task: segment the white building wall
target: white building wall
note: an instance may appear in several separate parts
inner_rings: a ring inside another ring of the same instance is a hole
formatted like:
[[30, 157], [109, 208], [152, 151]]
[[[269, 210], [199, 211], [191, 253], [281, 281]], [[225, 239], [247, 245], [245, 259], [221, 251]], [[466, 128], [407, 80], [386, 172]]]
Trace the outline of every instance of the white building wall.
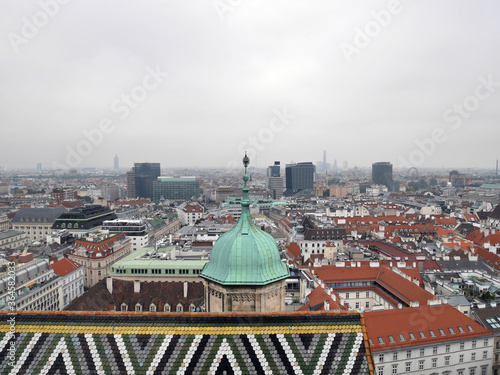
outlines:
[[62, 293], [63, 305], [62, 310], [74, 300], [84, 293], [84, 283], [83, 266], [62, 277]]
[[425, 375], [439, 374], [450, 375], [492, 375], [492, 361], [494, 340], [493, 337], [479, 337], [467, 340], [440, 342], [435, 344], [419, 345], [403, 348], [399, 348], [387, 350], [378, 350], [373, 352], [375, 368], [378, 375], [387, 375], [409, 373], [415, 373]]

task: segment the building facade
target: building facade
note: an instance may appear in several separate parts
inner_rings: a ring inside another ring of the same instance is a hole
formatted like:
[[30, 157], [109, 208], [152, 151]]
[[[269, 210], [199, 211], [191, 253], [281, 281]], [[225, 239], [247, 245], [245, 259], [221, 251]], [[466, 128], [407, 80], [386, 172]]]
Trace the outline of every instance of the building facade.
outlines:
[[155, 181], [153, 183], [153, 201], [157, 204], [161, 198], [169, 200], [188, 200], [192, 198], [198, 198], [200, 195], [200, 184], [195, 177], [189, 177], [180, 177], [176, 178], [172, 177], [160, 177]]
[[6, 214], [0, 214], [0, 232], [8, 230], [10, 226], [10, 221], [7, 216]]
[[0, 232], [0, 250], [12, 249], [16, 249], [21, 248], [29, 244], [28, 238], [24, 232], [16, 230], [9, 230]]
[[407, 308], [364, 313], [370, 345], [373, 354], [376, 373], [380, 375], [386, 375], [408, 373], [416, 373], [426, 375], [438, 374], [453, 375], [491, 375], [494, 339], [492, 333], [451, 306], [447, 305], [427, 306], [416, 308]]
[[84, 277], [84, 287], [88, 289], [107, 276], [113, 264], [131, 253], [131, 240], [123, 234], [103, 234], [94, 236], [84, 239], [80, 239], [75, 241], [68, 253], [68, 258], [77, 263], [83, 265]]
[[303, 163], [291, 164], [287, 164], [285, 170], [286, 176], [286, 188], [285, 195], [289, 196], [297, 194], [304, 193], [311, 195], [314, 195], [314, 185], [315, 165], [310, 162], [301, 162]]
[[203, 208], [198, 204], [188, 203], [184, 203], [179, 206], [176, 209], [181, 225], [194, 225], [198, 219], [199, 221], [203, 216]]
[[[48, 311], [58, 311], [62, 310], [63, 303], [61, 278], [50, 268], [48, 260], [37, 260], [32, 262], [15, 266], [8, 269], [0, 275], [0, 310], [6, 310], [29, 311], [33, 310]], [[14, 278], [15, 285], [10, 284]], [[15, 277], [11, 276], [14, 272]]]
[[46, 238], [52, 231], [52, 227], [58, 217], [67, 211], [62, 207], [58, 207], [56, 208], [23, 208], [16, 212], [16, 213], [12, 219], [12, 229], [25, 232], [31, 242], [32, 241]]
[[57, 218], [52, 226], [52, 230], [59, 230], [66, 229], [69, 233], [78, 238], [100, 230], [104, 221], [116, 219], [116, 214], [111, 210], [109, 208], [98, 205], [87, 205], [89, 206], [78, 207], [68, 212], [63, 213]]
[[67, 258], [64, 258], [49, 265], [61, 279], [62, 297], [62, 305], [61, 309], [63, 309], [67, 306], [74, 300], [84, 293], [84, 285], [83, 266]]
[[134, 182], [135, 196], [143, 198], [153, 198], [153, 184], [161, 174], [160, 167], [160, 163], [134, 163]]
[[393, 167], [391, 163], [387, 162], [378, 162], [372, 164], [372, 179], [374, 184], [381, 185], [385, 185], [389, 191], [394, 191], [393, 171]]
[[133, 167], [129, 172], [128, 170], [126, 174], [127, 190], [127, 197], [130, 198], [136, 198], [135, 185], [135, 171]]
[[103, 222], [102, 229], [104, 231], [108, 231], [111, 233], [124, 233], [127, 237], [131, 239], [132, 252], [142, 248], [148, 246], [149, 241], [149, 237], [148, 233], [146, 229], [146, 223], [144, 219], [138, 220], [114, 219], [116, 220], [107, 220]]

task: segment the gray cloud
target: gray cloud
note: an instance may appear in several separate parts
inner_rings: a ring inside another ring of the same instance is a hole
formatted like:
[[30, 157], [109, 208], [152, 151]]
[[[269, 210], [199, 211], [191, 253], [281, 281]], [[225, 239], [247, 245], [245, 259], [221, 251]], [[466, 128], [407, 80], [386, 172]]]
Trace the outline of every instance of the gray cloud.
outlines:
[[[447, 130], [448, 138], [418, 166], [437, 166], [492, 167], [498, 155], [500, 87], [454, 130], [443, 119], [444, 112], [474, 93], [479, 77], [492, 76], [500, 82], [499, 6], [496, 2], [416, 1], [401, 3], [402, 10], [348, 62], [339, 46], [344, 42], [353, 46], [357, 28], [364, 30], [374, 19], [373, 13], [388, 8], [389, 1], [344, 2], [320, 1], [242, 1], [220, 19], [212, 1], [166, 2], [72, 1], [60, 8], [16, 54], [9, 40], [9, 32], [22, 36], [23, 17], [29, 20], [41, 10], [38, 2], [19, 2], [11, 0], [0, 3], [0, 87], [1, 111], [0, 164], [9, 167], [34, 167], [38, 161], [48, 167], [55, 161], [64, 162], [67, 146], [75, 148], [84, 138], [81, 131], [97, 128], [102, 118], [110, 118], [115, 126], [78, 166], [111, 166], [113, 155], [119, 154], [121, 166], [131, 166], [134, 161], [160, 161], [164, 167], [225, 166], [230, 160], [240, 160], [238, 146], [270, 125], [274, 110], [285, 107], [296, 117], [257, 152], [258, 166], [264, 166], [274, 161], [319, 161], [325, 148], [329, 159], [348, 160], [350, 165], [366, 166], [377, 160], [397, 161], [401, 156], [406, 158], [415, 147], [415, 141], [425, 139], [437, 126]], [[124, 119], [111, 110], [112, 103], [141, 83], [149, 68], [158, 66], [169, 75]]]

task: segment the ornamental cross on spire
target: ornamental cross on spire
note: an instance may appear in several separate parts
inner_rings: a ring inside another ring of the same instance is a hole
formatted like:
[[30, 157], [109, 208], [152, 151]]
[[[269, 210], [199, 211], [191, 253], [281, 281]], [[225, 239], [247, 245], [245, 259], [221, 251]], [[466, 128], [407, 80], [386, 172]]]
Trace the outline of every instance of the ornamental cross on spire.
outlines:
[[248, 157], [246, 152], [245, 151], [245, 155], [243, 159], [243, 164], [245, 168], [245, 174], [247, 174], [247, 168], [249, 164], [250, 160]]

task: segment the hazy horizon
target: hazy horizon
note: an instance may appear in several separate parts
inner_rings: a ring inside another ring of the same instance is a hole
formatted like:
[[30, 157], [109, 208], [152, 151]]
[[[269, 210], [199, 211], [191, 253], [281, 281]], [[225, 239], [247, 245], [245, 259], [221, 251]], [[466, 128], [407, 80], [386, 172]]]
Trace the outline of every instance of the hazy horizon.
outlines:
[[431, 2], [365, 1], [361, 2], [317, 1], [231, 2], [224, 0], [171, 3], [149, 2], [70, 2], [59, 0], [0, 3], [0, 72], [1, 124], [0, 165], [10, 169], [35, 167], [40, 162], [45, 169], [58, 168], [113, 167], [113, 156], [118, 153], [123, 169], [142, 161], [160, 162], [163, 168], [239, 168], [244, 151], [248, 151], [252, 165], [262, 168], [280, 159], [282, 166], [293, 161], [321, 161], [326, 149], [328, 162], [368, 168], [375, 161], [390, 161], [396, 168], [476, 168], [493, 170], [500, 155], [496, 142], [500, 137], [500, 49], [495, 47], [500, 39], [500, 4], [459, 1]]

